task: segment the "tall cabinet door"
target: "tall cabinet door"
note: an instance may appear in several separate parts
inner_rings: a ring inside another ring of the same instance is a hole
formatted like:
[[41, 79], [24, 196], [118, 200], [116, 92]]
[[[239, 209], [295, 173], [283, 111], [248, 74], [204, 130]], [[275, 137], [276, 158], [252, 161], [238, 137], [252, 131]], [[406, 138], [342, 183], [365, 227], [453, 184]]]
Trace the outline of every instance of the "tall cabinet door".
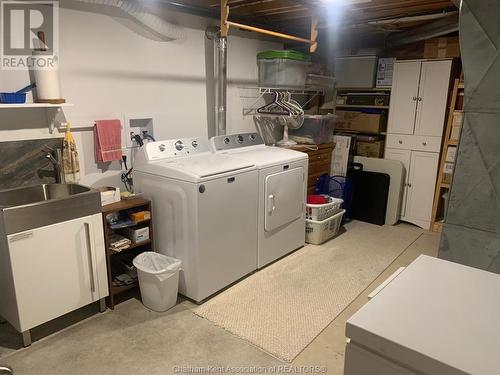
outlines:
[[406, 211], [406, 204], [407, 194], [409, 179], [410, 172], [411, 152], [410, 150], [406, 150], [390, 148], [387, 148], [385, 152], [385, 159], [401, 161], [403, 163], [405, 170], [405, 176], [403, 192], [402, 200], [401, 205], [401, 217], [405, 217]]
[[423, 227], [429, 227], [431, 218], [439, 158], [439, 154], [435, 153], [411, 151], [411, 163], [407, 197], [406, 214], [406, 219], [411, 222]]
[[436, 136], [442, 136], [448, 99], [450, 78], [452, 62], [451, 60], [444, 60], [440, 61], [426, 61], [422, 63], [416, 120], [415, 125], [415, 135]]
[[393, 86], [391, 96], [391, 103], [388, 122], [388, 132], [400, 134], [414, 134], [415, 115], [417, 104], [421, 66], [421, 62], [417, 61], [411, 61], [409, 62], [396, 62], [393, 77]]
[[[102, 235], [102, 218], [99, 229], [93, 217], [89, 216], [10, 235], [8, 237], [10, 259], [14, 270], [14, 281], [16, 288], [16, 296], [19, 313], [19, 322], [21, 331], [27, 330], [88, 304], [99, 299], [99, 277], [106, 276], [101, 267], [102, 262], [95, 248], [96, 243], [101, 244], [102, 240], [96, 241], [96, 236]], [[100, 252], [105, 253], [102, 247]]]

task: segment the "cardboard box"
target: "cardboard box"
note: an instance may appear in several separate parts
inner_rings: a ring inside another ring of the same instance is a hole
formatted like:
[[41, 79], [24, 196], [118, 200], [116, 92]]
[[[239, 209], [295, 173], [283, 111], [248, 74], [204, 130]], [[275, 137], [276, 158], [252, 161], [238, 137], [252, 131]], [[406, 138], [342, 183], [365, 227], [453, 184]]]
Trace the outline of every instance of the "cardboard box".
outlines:
[[146, 227], [138, 228], [127, 228], [126, 233], [127, 231], [127, 236], [133, 243], [137, 243], [145, 241], [149, 239], [149, 228], [147, 225]]
[[384, 142], [383, 140], [367, 142], [358, 140], [356, 143], [356, 155], [359, 156], [369, 157], [376, 158], [383, 158], [384, 152]]
[[149, 211], [141, 211], [139, 212], [134, 212], [130, 214], [130, 218], [136, 222], [137, 223], [147, 220], [151, 219], [151, 215]]
[[377, 75], [376, 82], [376, 87], [391, 87], [392, 85], [395, 58], [379, 58], [378, 63]]
[[443, 37], [437, 38], [430, 39], [425, 42], [424, 53], [424, 58], [447, 58], [460, 57], [460, 50], [459, 37]]
[[119, 202], [121, 199], [120, 193], [120, 189], [116, 187], [106, 186], [98, 188], [100, 192], [101, 198], [101, 205], [103, 206], [114, 203]]
[[457, 147], [453, 146], [449, 146], [447, 150], [446, 158], [445, 161], [450, 163], [454, 163], [456, 158]]
[[443, 175], [443, 182], [446, 183], [450, 184], [452, 179], [454, 167], [454, 163], [449, 162], [445, 162], [444, 164]]
[[348, 168], [351, 151], [353, 144], [353, 137], [349, 136], [344, 136], [336, 135], [332, 138], [335, 145], [332, 156], [331, 171], [331, 176], [346, 176]]
[[353, 111], [336, 111], [337, 118], [336, 125], [336, 130], [346, 130], [371, 133], [379, 133], [385, 131], [387, 120], [387, 116], [383, 114], [379, 114], [365, 113]]
[[418, 42], [409, 44], [396, 47], [388, 50], [388, 55], [394, 57], [398, 60], [418, 59], [422, 59], [424, 55], [425, 41], [420, 41]]
[[451, 134], [450, 135], [450, 139], [454, 140], [458, 140], [460, 136], [460, 134], [464, 119], [464, 113], [461, 111], [455, 111], [453, 115], [452, 126]]

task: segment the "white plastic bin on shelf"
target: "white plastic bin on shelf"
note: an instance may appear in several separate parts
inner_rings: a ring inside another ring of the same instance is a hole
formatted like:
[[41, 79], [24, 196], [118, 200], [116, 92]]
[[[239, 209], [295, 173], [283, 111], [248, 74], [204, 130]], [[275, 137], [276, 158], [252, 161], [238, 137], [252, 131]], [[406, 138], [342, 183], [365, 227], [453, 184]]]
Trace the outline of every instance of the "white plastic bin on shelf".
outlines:
[[306, 219], [317, 221], [322, 221], [329, 218], [334, 215], [340, 212], [343, 201], [342, 199], [332, 197], [328, 196], [328, 203], [322, 204], [306, 204]]
[[343, 216], [346, 211], [344, 209], [335, 215], [327, 219], [322, 221], [306, 220], [306, 242], [312, 244], [318, 245], [332, 238], [337, 235], [341, 225]]
[[179, 273], [181, 265], [181, 261], [177, 259], [153, 252], [143, 252], [133, 259], [133, 263], [137, 270], [142, 302], [148, 308], [155, 311], [162, 312], [167, 310], [176, 305], [177, 300], [179, 277]]

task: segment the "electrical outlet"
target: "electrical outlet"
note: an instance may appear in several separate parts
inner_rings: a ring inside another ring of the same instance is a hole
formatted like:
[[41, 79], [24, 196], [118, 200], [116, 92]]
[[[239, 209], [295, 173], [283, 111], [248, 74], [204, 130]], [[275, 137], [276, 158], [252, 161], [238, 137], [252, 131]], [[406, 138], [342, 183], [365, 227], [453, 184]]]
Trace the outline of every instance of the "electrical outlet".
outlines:
[[133, 135], [139, 135], [144, 139], [144, 133], [154, 137], [153, 117], [149, 115], [140, 115], [134, 114], [132, 115], [125, 115], [124, 118], [123, 136], [127, 149], [138, 145], [136, 143], [133, 139]]

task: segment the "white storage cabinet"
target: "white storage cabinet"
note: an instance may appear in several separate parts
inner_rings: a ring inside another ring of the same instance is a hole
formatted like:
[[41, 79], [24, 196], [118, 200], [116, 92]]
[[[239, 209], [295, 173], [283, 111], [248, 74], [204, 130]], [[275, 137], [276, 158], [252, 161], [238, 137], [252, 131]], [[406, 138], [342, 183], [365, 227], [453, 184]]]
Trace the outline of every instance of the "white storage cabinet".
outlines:
[[392, 94], [388, 123], [388, 134], [386, 138], [386, 145], [385, 158], [400, 161], [404, 164], [406, 172], [405, 183], [401, 207], [401, 220], [409, 222], [426, 229], [430, 227], [434, 194], [438, 169], [439, 157], [449, 91], [452, 60], [429, 60], [399, 61], [395, 63]]
[[7, 288], [6, 283], [2, 284], [2, 293], [9, 303], [1, 303], [0, 312], [19, 332], [28, 332], [32, 328], [108, 296], [107, 275], [102, 220], [101, 213], [8, 235], [2, 253], [10, 258], [10, 264], [2, 264], [3, 273], [12, 276], [12, 288]]

